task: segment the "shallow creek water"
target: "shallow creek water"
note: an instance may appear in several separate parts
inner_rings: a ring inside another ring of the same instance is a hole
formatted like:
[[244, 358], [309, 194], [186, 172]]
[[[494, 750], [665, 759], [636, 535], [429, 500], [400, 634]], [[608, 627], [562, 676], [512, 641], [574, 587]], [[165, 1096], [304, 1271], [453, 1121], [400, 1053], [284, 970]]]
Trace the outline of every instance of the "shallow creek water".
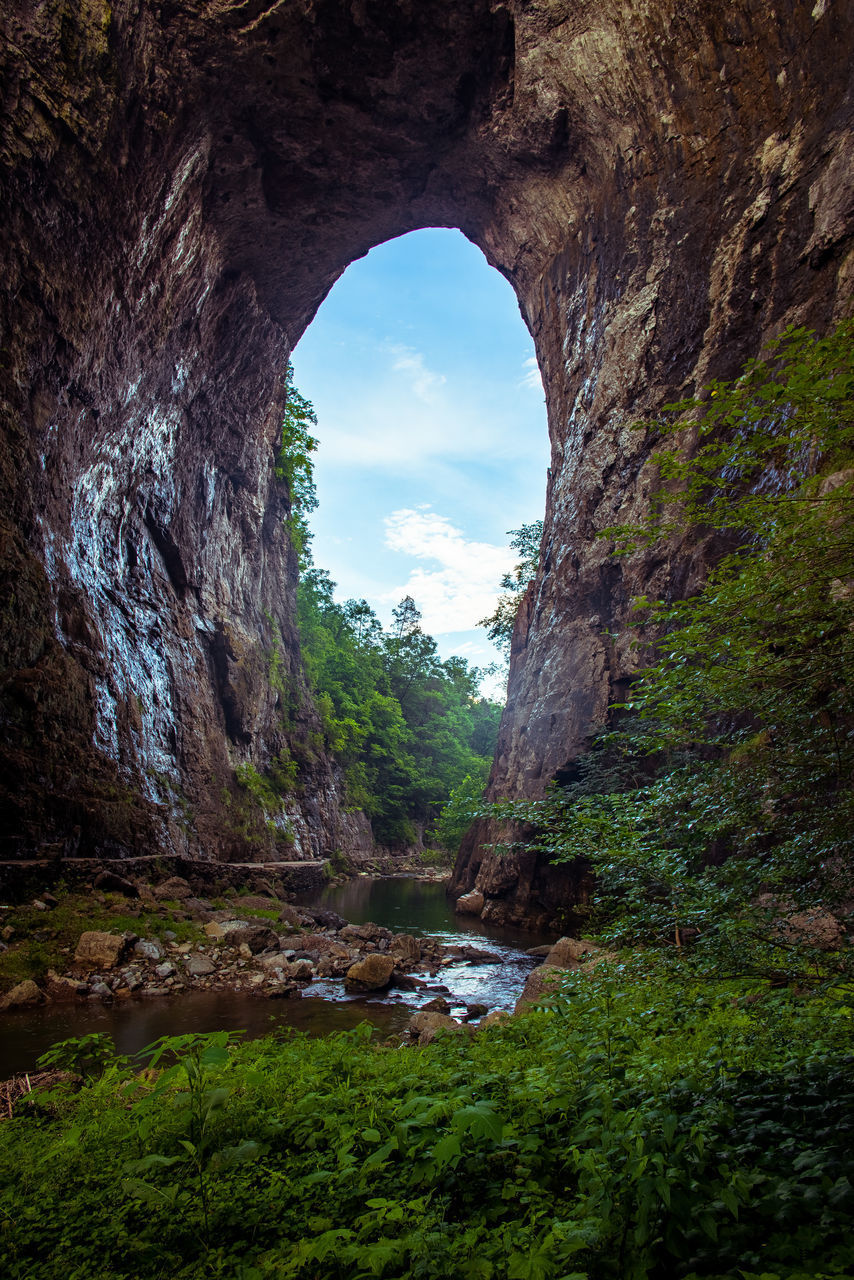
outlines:
[[315, 1035], [350, 1029], [367, 1019], [388, 1035], [403, 1030], [413, 1011], [440, 993], [459, 1006], [477, 1002], [493, 1008], [512, 1009], [534, 962], [524, 951], [555, 937], [483, 924], [478, 918], [455, 916], [442, 884], [406, 876], [360, 877], [326, 889], [299, 904], [333, 910], [357, 925], [371, 920], [396, 932], [436, 937], [446, 944], [471, 945], [501, 957], [501, 964], [476, 965], [455, 961], [445, 964], [433, 979], [423, 975], [433, 989], [350, 995], [340, 982], [317, 980], [307, 987], [303, 999], [272, 1001], [229, 991], [190, 992], [173, 998], [138, 999], [107, 1005], [96, 1002], [6, 1012], [0, 1024], [0, 1079], [34, 1069], [37, 1057], [57, 1041], [94, 1032], [109, 1033], [120, 1053], [134, 1054], [160, 1036], [194, 1031], [243, 1030], [250, 1039], [264, 1035], [284, 1025]]

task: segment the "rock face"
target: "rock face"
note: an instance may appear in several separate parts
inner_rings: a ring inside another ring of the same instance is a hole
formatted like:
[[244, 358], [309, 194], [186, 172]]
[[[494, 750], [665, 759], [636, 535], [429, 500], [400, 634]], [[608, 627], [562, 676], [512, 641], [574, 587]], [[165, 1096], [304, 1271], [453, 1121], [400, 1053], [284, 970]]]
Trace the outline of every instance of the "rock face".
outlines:
[[[854, 19], [849, 7], [693, 0], [474, 0], [463, 6], [448, 0], [294, 0], [289, 5], [14, 0], [3, 8], [0, 135], [2, 358], [0, 362], [0, 855], [166, 852], [248, 861], [317, 855], [368, 843], [367, 823], [345, 811], [299, 662], [294, 603], [296, 560], [284, 527], [289, 501], [273, 470], [287, 356], [340, 271], [378, 242], [426, 224], [459, 226], [513, 284], [536, 345], [547, 396], [552, 449], [540, 571], [525, 598], [513, 642], [509, 695], [490, 794], [539, 795], [552, 777], [565, 778], [637, 661], [623, 626], [633, 594], [688, 590], [704, 569], [702, 548], [676, 547], [665, 564], [641, 556], [612, 565], [596, 530], [642, 511], [650, 483], [644, 439], [628, 423], [712, 376], [727, 376], [790, 320], [824, 327], [851, 306], [854, 155], [850, 66]], [[583, 871], [485, 855], [483, 829], [472, 834], [454, 873], [457, 896], [477, 887], [492, 918], [535, 919], [584, 897]], [[296, 760], [299, 785], [280, 813], [260, 815], [238, 779]]]

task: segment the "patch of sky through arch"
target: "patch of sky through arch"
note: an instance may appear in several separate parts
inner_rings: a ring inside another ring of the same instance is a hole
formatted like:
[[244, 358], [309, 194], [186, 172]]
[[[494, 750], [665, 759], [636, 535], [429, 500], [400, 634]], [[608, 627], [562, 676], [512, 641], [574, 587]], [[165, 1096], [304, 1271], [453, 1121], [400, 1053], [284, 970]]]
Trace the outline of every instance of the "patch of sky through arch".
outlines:
[[365, 598], [387, 626], [394, 606], [409, 593], [421, 611], [423, 629], [436, 638], [443, 659], [457, 653], [480, 667], [501, 658], [476, 622], [494, 609], [500, 577], [514, 562], [506, 532], [543, 516], [548, 448], [544, 396], [530, 336], [521, 317], [512, 288], [460, 232], [428, 228], [381, 245], [351, 265], [332, 290], [293, 354], [295, 384], [314, 405], [318, 416], [316, 472], [319, 508], [312, 517], [314, 563], [331, 572], [338, 599]]

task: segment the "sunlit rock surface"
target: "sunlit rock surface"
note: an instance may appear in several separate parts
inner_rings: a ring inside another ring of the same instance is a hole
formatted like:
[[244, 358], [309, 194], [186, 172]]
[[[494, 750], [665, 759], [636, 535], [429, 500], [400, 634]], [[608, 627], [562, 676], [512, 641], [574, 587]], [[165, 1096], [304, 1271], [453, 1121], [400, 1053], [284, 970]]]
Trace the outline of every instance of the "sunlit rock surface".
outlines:
[[[514, 641], [509, 701], [492, 778], [491, 794], [539, 795], [551, 777], [565, 777], [636, 661], [622, 624], [638, 591], [685, 592], [704, 570], [703, 547], [611, 564], [596, 531], [642, 511], [650, 482], [633, 418], [714, 376], [728, 376], [789, 320], [823, 327], [848, 308], [854, 273], [850, 8], [830, 2], [708, 5], [700, 0], [519, 0], [506, 4], [441, 0], [296, 0], [286, 4], [132, 0], [14, 0], [4, 7], [0, 131], [2, 361], [0, 710], [3, 855], [158, 852], [247, 860], [308, 857], [366, 846], [366, 824], [345, 811], [300, 667], [294, 619], [295, 561], [282, 523], [288, 507], [272, 471], [287, 355], [341, 270], [379, 241], [424, 225], [459, 225], [513, 284], [534, 337], [547, 391], [552, 451], [541, 570], [525, 599]], [[484, 854], [485, 830], [472, 834], [455, 872], [455, 892], [483, 891], [486, 911], [510, 919], [540, 916], [584, 893], [582, 873]], [[250, 829], [241, 817], [235, 766], [266, 767], [276, 756], [297, 760], [299, 784], [281, 814]]]

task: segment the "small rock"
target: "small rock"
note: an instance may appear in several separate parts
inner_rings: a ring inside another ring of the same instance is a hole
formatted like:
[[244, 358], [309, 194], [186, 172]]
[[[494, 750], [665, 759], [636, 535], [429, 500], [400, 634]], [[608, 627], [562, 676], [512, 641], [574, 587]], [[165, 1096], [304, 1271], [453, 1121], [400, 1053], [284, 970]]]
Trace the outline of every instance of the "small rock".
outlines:
[[196, 977], [210, 974], [215, 972], [216, 967], [212, 960], [208, 957], [203, 955], [195, 954], [188, 957], [186, 972]]
[[169, 988], [164, 986], [154, 986], [145, 988], [144, 988], [141, 994], [146, 997], [155, 997], [166, 996], [170, 994]]
[[392, 956], [377, 953], [366, 956], [363, 960], [358, 961], [347, 970], [345, 981], [348, 987], [371, 990], [381, 989], [388, 986], [394, 969], [394, 960]]
[[87, 931], [82, 934], [78, 942], [74, 958], [76, 963], [93, 968], [112, 968], [122, 956], [127, 946], [128, 940], [122, 935], [99, 931]]
[[422, 1006], [423, 1010], [429, 1012], [435, 1012], [447, 1014], [450, 1011], [451, 1005], [445, 998], [441, 997], [435, 997]]
[[215, 921], [211, 921], [204, 926], [204, 931], [208, 938], [215, 940], [220, 940], [226, 936], [226, 932], [221, 923]]
[[129, 898], [136, 898], [140, 896], [138, 887], [130, 881], [110, 871], [105, 870], [98, 873], [93, 881], [93, 887], [104, 892], [117, 892]]
[[591, 941], [564, 936], [554, 943], [545, 958], [544, 964], [572, 970], [584, 969], [588, 970], [604, 960], [614, 958], [614, 953], [607, 952]]
[[59, 904], [58, 900], [51, 892], [46, 892], [41, 895], [43, 901], [49, 909], [55, 909]]
[[236, 928], [228, 928], [230, 922], [225, 922], [227, 940], [231, 944], [239, 947], [246, 946], [249, 950], [250, 955], [257, 954], [269, 949], [279, 950], [278, 935], [269, 927], [262, 925], [239, 923]]
[[184, 902], [185, 908], [190, 912], [192, 916], [203, 921], [211, 919], [211, 904], [206, 900], [191, 897]]
[[250, 911], [263, 910], [274, 910], [279, 908], [280, 904], [275, 898], [260, 894], [251, 894], [242, 896], [238, 900], [239, 904], [242, 909]]
[[37, 899], [32, 902], [32, 907], [39, 911], [48, 911], [48, 906], [43, 900]]
[[483, 1018], [488, 1012], [488, 1006], [484, 1004], [475, 1002], [466, 1006], [466, 1010], [465, 1021], [470, 1021], [476, 1019]]
[[553, 944], [547, 944], [530, 948], [526, 950], [525, 954], [531, 957], [545, 959], [552, 949]]
[[246, 942], [241, 942], [238, 947], [238, 954], [245, 960], [251, 959], [253, 954], [250, 946]]
[[182, 901], [190, 898], [194, 895], [190, 885], [183, 877], [173, 876], [154, 887], [153, 892], [155, 897], [160, 900], [173, 900]]
[[154, 971], [157, 978], [161, 980], [165, 979], [173, 975], [175, 971], [174, 964], [170, 961], [166, 961], [156, 966]]
[[166, 929], [163, 933], [164, 940], [168, 942], [173, 942], [177, 937], [176, 932], [170, 929]]
[[559, 990], [561, 982], [566, 979], [567, 972], [565, 968], [548, 964], [544, 964], [533, 970], [527, 979], [523, 991], [515, 1005], [515, 1012], [519, 1013], [529, 1008], [540, 1000], [555, 995]]
[[90, 998], [98, 998], [105, 1002], [111, 1002], [113, 998], [113, 993], [109, 986], [104, 982], [96, 982], [90, 988]]
[[164, 953], [163, 949], [157, 940], [141, 939], [135, 943], [133, 950], [135, 954], [139, 955], [145, 959], [153, 961], [159, 961], [163, 959]]
[[4, 1009], [15, 1007], [19, 1007], [41, 1003], [44, 999], [44, 994], [32, 979], [26, 979], [12, 988], [0, 1001], [0, 1008]]
[[362, 941], [375, 944], [383, 939], [390, 940], [393, 936], [390, 930], [371, 922], [361, 925], [348, 924], [340, 932], [341, 941], [353, 940]]
[[4, 941], [8, 942], [14, 937], [15, 931], [14, 927], [10, 925], [6, 925], [0, 932], [0, 936]]

